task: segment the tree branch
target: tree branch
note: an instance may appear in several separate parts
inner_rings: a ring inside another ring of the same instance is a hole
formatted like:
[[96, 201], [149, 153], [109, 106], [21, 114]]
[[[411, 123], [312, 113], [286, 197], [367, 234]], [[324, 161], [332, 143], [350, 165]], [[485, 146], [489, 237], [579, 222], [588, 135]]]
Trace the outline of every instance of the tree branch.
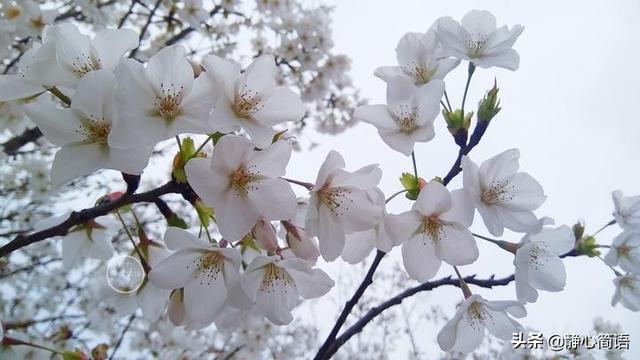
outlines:
[[15, 155], [19, 150], [23, 146], [31, 142], [35, 142], [37, 140], [43, 135], [40, 129], [36, 127], [29, 129], [25, 130], [22, 134], [16, 136], [8, 140], [2, 144], [4, 152], [8, 155]]
[[24, 247], [51, 237], [66, 235], [71, 228], [84, 223], [95, 218], [109, 213], [123, 206], [135, 203], [146, 202], [154, 202], [159, 196], [171, 193], [176, 193], [185, 194], [190, 191], [188, 185], [184, 184], [179, 184], [171, 181], [155, 189], [143, 193], [133, 194], [132, 195], [124, 194], [116, 200], [77, 212], [72, 212], [66, 220], [55, 226], [34, 233], [30, 235], [21, 234], [17, 236], [10, 242], [0, 248], [0, 258], [8, 255], [14, 251]]

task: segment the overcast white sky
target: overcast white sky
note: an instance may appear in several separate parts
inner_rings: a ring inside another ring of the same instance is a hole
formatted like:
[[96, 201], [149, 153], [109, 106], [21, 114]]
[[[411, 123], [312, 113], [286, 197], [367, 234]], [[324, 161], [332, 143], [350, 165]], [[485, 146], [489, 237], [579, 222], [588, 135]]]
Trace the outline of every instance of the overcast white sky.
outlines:
[[[639, 1], [410, 1], [334, 0], [333, 28], [337, 51], [351, 56], [354, 83], [372, 103], [384, 103], [384, 83], [372, 76], [376, 66], [396, 64], [394, 47], [404, 32], [415, 31], [424, 32], [438, 17], [446, 15], [459, 19], [470, 9], [488, 9], [496, 15], [499, 24], [522, 24], [526, 28], [515, 46], [521, 56], [520, 69], [515, 72], [497, 69], [478, 69], [471, 86], [467, 104], [473, 107], [497, 77], [504, 109], [492, 123], [480, 146], [470, 156], [478, 162], [512, 147], [521, 149], [521, 169], [533, 175], [543, 186], [548, 198], [537, 215], [554, 217], [558, 224], [572, 224], [582, 216], [587, 222], [587, 233], [593, 232], [612, 218], [611, 191], [618, 188], [631, 195], [640, 194], [638, 163], [640, 124], [635, 107], [640, 99], [638, 58], [640, 42]], [[565, 261], [568, 277], [566, 291], [559, 293], [541, 292], [538, 302], [527, 306], [530, 315], [522, 322], [549, 335], [554, 332], [586, 334], [592, 327], [593, 318], [599, 316], [620, 323], [624, 331], [631, 334], [631, 350], [627, 358], [640, 358], [640, 315], [621, 307], [611, 308], [610, 303], [614, 288], [612, 282], [613, 274], [598, 259], [578, 258]], [[397, 180], [401, 172], [411, 170], [411, 159], [386, 147], [372, 126], [362, 124], [336, 137], [317, 137], [323, 145], [305, 156], [293, 156], [290, 174], [313, 181], [318, 166], [331, 148], [345, 155], [348, 168], [353, 170], [370, 163], [379, 163], [383, 170], [382, 190], [389, 194], [401, 188]], [[455, 157], [456, 150], [442, 120], [439, 116], [435, 141], [415, 147], [420, 175], [428, 179], [446, 173]], [[481, 243], [481, 255], [477, 264], [461, 268], [464, 274], [505, 275], [513, 273], [512, 256]], [[445, 80], [452, 102], [459, 107], [466, 71], [464, 63]], [[441, 304], [450, 316], [461, 294], [456, 289], [439, 289], [428, 297], [429, 301]], [[491, 291], [477, 290], [490, 299], [515, 299], [514, 287]], [[608, 244], [619, 231], [617, 227], [612, 227], [598, 237], [599, 242]], [[389, 209], [392, 213], [404, 211], [411, 205], [407, 202], [394, 200]], [[477, 215], [474, 231], [486, 234]], [[507, 233], [504, 240], [519, 241], [519, 234]], [[451, 269], [443, 266], [440, 275], [448, 275]], [[460, 186], [459, 178], [451, 188]]]

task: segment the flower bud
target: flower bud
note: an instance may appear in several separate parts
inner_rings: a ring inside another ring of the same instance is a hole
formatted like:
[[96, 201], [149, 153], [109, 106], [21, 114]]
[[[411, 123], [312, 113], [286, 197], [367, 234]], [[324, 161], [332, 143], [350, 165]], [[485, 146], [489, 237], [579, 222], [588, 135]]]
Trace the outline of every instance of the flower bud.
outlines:
[[252, 235], [258, 244], [269, 253], [275, 253], [278, 249], [278, 241], [277, 236], [274, 229], [270, 222], [262, 220], [258, 220], [254, 227], [252, 231]]
[[590, 257], [595, 257], [600, 255], [600, 250], [599, 252], [595, 237], [591, 236], [587, 236], [580, 238], [576, 244], [576, 252], [580, 255], [586, 255]]
[[283, 221], [282, 223], [286, 230], [286, 240], [289, 247], [296, 256], [307, 261], [315, 263], [320, 255], [319, 249], [311, 237], [301, 228], [297, 227], [288, 221]]
[[447, 123], [447, 127], [449, 131], [453, 136], [456, 143], [461, 147], [465, 146], [472, 116], [473, 116], [473, 112], [468, 113], [463, 116], [462, 110], [458, 109], [453, 111], [447, 111], [446, 109], [441, 112]]
[[405, 196], [411, 200], [416, 200], [421, 189], [424, 185], [421, 186], [421, 181], [426, 184], [423, 179], [417, 178], [411, 173], [405, 172], [399, 179], [402, 185], [407, 192]]
[[478, 107], [477, 116], [478, 122], [488, 122], [501, 110], [500, 106], [500, 102], [497, 97], [498, 93], [497, 82], [494, 81], [494, 87], [487, 92], [484, 97], [479, 103]]
[[109, 347], [106, 343], [101, 343], [94, 347], [91, 351], [91, 356], [93, 360], [104, 360], [108, 359], [108, 351]]

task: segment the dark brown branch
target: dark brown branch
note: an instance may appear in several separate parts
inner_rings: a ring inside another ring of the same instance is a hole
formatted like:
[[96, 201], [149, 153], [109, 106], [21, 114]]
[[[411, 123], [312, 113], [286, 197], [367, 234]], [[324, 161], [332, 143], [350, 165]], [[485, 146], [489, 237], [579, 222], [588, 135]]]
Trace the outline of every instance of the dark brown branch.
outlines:
[[373, 276], [380, 262], [386, 253], [378, 250], [376, 256], [359, 287], [350, 299], [347, 301], [343, 310], [336, 321], [330, 333], [318, 351], [314, 359], [323, 359], [327, 353], [332, 348], [339, 331], [345, 322], [348, 316], [360, 299], [369, 285], [371, 285], [373, 281]]
[[[170, 46], [175, 44], [187, 37], [188, 35], [196, 30], [197, 29], [191, 26], [190, 26], [185, 28], [165, 42], [165, 46]], [[220, 11], [223, 9], [220, 5], [216, 5], [209, 13], [210, 17], [212, 17]]]
[[164, 185], [147, 192], [130, 195], [125, 194], [116, 200], [77, 212], [72, 212], [66, 220], [57, 225], [41, 231], [28, 235], [21, 234], [15, 237], [12, 241], [0, 248], [0, 257], [5, 257], [14, 251], [37, 242], [56, 236], [65, 236], [72, 227], [85, 223], [100, 216], [105, 215], [123, 206], [135, 203], [146, 202], [154, 202], [160, 196], [171, 193], [185, 193], [189, 191], [187, 184], [178, 184], [174, 182], [169, 182]]
[[141, 43], [152, 21], [152, 19], [155, 15], [155, 13], [161, 4], [163, 0], [157, 0], [150, 12], [146, 21], [141, 30], [139, 37], [139, 46], [131, 51], [129, 57], [134, 58], [140, 48]]
[[109, 358], [109, 360], [115, 359], [114, 358], [116, 353], [122, 344], [123, 341], [126, 334], [133, 322], [136, 316], [135, 312], [134, 314], [130, 315], [130, 316], [127, 323], [123, 329], [117, 341]]
[[35, 128], [25, 130], [23, 133], [12, 138], [2, 144], [4, 152], [8, 155], [14, 155], [18, 152], [20, 148], [29, 143], [37, 140], [43, 135], [39, 128], [35, 127]]
[[54, 258], [43, 261], [39, 261], [23, 267], [19, 268], [6, 272], [0, 272], [0, 279], [11, 276], [26, 271], [30, 271], [40, 266], [44, 266], [54, 262], [60, 261], [62, 259], [57, 258]]

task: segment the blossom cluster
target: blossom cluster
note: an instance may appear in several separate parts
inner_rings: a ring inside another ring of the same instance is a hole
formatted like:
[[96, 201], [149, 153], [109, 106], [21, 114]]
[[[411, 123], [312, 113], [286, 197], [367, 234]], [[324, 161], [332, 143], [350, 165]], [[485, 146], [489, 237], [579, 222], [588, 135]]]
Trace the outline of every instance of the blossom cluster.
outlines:
[[[116, 235], [112, 217], [97, 217], [71, 226], [63, 240], [61, 261], [65, 272], [84, 271], [87, 258], [98, 259], [98, 273], [114, 254], [113, 238], [128, 236], [127, 253], [142, 264], [143, 280], [130, 288], [108, 288], [104, 278], [92, 281], [95, 298], [111, 302], [117, 314], [134, 316], [139, 309], [146, 320], [161, 327], [160, 332], [191, 331], [215, 325], [218, 330], [237, 328], [250, 323], [285, 325], [294, 322], [293, 310], [305, 300], [323, 297], [336, 285], [318, 265], [320, 256], [328, 263], [341, 258], [351, 264], [363, 262], [374, 249], [381, 255], [399, 246], [404, 268], [410, 278], [424, 284], [433, 279], [442, 266], [452, 266], [465, 299], [437, 335], [441, 350], [464, 355], [477, 350], [488, 332], [503, 341], [524, 330], [516, 319], [526, 316], [525, 304], [538, 301], [539, 291], [562, 291], [567, 280], [562, 257], [593, 254], [596, 245], [579, 231], [535, 214], [546, 199], [542, 186], [531, 175], [520, 170], [519, 149], [508, 149], [479, 163], [469, 153], [500, 109], [495, 86], [479, 103], [474, 132], [468, 138], [472, 114], [464, 113], [465, 94], [460, 111], [452, 109], [446, 91], [446, 76], [464, 61], [468, 63], [469, 81], [476, 68], [518, 69], [519, 57], [513, 46], [522, 32], [521, 25], [499, 27], [489, 11], [471, 11], [459, 22], [447, 17], [440, 18], [424, 33], [408, 33], [401, 38], [396, 49], [398, 65], [379, 67], [374, 74], [387, 84], [387, 104], [358, 106], [351, 117], [375, 126], [383, 142], [391, 149], [411, 157], [416, 168], [415, 143], [431, 141], [436, 136], [434, 123], [441, 112], [461, 152], [451, 176], [462, 172], [462, 188], [449, 189], [450, 176], [424, 181], [415, 174], [403, 176], [407, 198], [414, 201], [410, 209], [395, 215], [385, 208], [394, 196], [386, 197], [379, 187], [383, 172], [374, 164], [350, 171], [341, 153], [329, 151], [313, 183], [284, 177], [295, 145], [285, 128], [301, 122], [310, 112], [303, 101], [326, 96], [343, 78], [347, 60], [338, 56], [328, 58], [303, 92], [293, 91], [278, 69], [279, 64], [316, 64], [331, 47], [329, 34], [322, 33], [329, 20], [315, 13], [291, 19], [287, 1], [259, 4], [261, 11], [274, 14], [270, 27], [287, 34], [275, 49], [254, 40], [258, 55], [244, 66], [219, 54], [208, 53], [197, 60], [183, 45], [171, 44], [146, 50], [146, 63], [131, 56], [140, 46], [140, 36], [131, 30], [105, 28], [91, 37], [69, 22], [43, 26], [42, 35], [21, 57], [17, 73], [0, 75], [0, 100], [10, 105], [20, 101], [20, 109], [52, 145], [59, 147], [51, 164], [50, 179], [57, 188], [106, 168], [121, 172], [127, 184], [127, 192], [107, 195], [98, 204], [112, 204], [135, 194], [140, 179], [155, 175], [150, 160], [160, 143], [177, 140], [169, 185], [175, 186], [197, 218], [196, 225], [185, 221], [160, 199], [153, 199], [166, 220], [161, 241], [150, 237], [131, 204], [112, 211], [125, 233]], [[614, 191], [615, 221], [623, 228], [604, 260], [609, 266], [622, 268], [627, 274], [616, 272], [614, 300], [634, 311], [640, 310], [640, 197], [625, 197]], [[515, 298], [496, 302], [473, 293], [458, 268], [476, 263], [480, 255], [476, 238], [491, 242], [514, 255]], [[176, 8], [178, 19], [198, 28], [210, 17], [200, 1], [186, 1]], [[491, 239], [470, 231], [477, 212], [490, 235], [501, 238], [507, 230], [521, 235], [519, 243]], [[73, 221], [77, 212], [39, 221], [33, 225], [37, 234]], [[137, 232], [133, 237], [122, 215], [131, 212]], [[183, 330], [165, 329], [166, 319]], [[294, 186], [304, 188], [308, 193], [297, 197]], [[232, 3], [215, 8], [233, 12]], [[194, 139], [203, 139], [197, 148]]]

